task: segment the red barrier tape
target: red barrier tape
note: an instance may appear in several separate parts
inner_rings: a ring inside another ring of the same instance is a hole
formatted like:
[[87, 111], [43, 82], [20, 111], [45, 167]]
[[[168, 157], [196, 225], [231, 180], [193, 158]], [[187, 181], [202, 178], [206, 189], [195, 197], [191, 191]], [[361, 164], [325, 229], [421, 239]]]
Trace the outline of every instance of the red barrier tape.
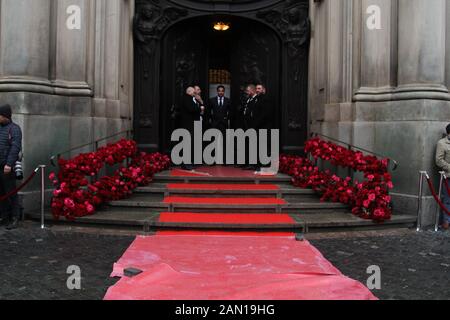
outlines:
[[448, 215], [450, 215], [450, 212], [445, 206], [439, 198], [433, 185], [430, 179], [426, 178], [428, 179], [426, 179], [431, 192], [436, 201], [442, 210]]
[[0, 202], [4, 201], [12, 196], [13, 196], [20, 192], [24, 187], [30, 183], [32, 179], [36, 176], [37, 172], [35, 170], [26, 181], [17, 188], [14, 190], [5, 195], [2, 195], [0, 198]]

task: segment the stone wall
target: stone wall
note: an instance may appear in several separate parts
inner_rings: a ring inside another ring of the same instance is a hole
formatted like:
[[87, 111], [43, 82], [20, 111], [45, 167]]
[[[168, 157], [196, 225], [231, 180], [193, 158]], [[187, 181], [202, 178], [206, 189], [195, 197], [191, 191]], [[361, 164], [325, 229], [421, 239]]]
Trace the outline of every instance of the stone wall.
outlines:
[[[25, 170], [28, 175], [38, 164], [49, 164], [50, 156], [68, 149], [130, 128], [132, 111], [132, 51], [131, 22], [134, 10], [134, 1], [123, 0], [2, 0], [0, 11], [1, 34], [0, 41], [0, 102], [12, 104], [14, 112], [14, 120], [23, 127], [24, 137]], [[38, 207], [39, 180], [24, 191], [25, 204], [28, 210]]]
[[[416, 209], [419, 170], [429, 170], [437, 181], [434, 157], [435, 145], [450, 118], [450, 31], [450, 0], [311, 0], [312, 39], [310, 56], [309, 107], [309, 131], [320, 132], [398, 160], [401, 166], [394, 173], [395, 189], [393, 193], [395, 209], [399, 212], [414, 213]], [[0, 6], [0, 102], [12, 104], [15, 114], [14, 118], [24, 129], [25, 168], [28, 174], [38, 164], [47, 163], [50, 155], [131, 127], [133, 100], [133, 53], [132, 20], [134, 13], [134, 0], [2, 0]], [[27, 208], [36, 208], [39, 185], [37, 181], [25, 192]], [[434, 211], [432, 198], [428, 194], [425, 203], [429, 222]]]
[[[325, 0], [311, 5], [311, 15], [314, 29], [311, 50], [311, 64], [310, 109], [311, 131], [319, 132], [390, 157], [397, 160], [401, 166], [393, 173], [395, 186], [393, 194], [395, 210], [400, 213], [415, 213], [417, 209], [418, 172], [423, 169], [433, 174], [433, 180], [438, 181], [437, 169], [434, 163], [435, 147], [450, 119], [449, 71], [450, 67], [450, 33], [446, 32], [450, 19], [450, 0]], [[424, 204], [426, 208], [425, 224], [432, 224], [436, 208], [428, 192]], [[379, 9], [380, 29], [372, 19], [374, 12], [367, 9], [374, 5]]]

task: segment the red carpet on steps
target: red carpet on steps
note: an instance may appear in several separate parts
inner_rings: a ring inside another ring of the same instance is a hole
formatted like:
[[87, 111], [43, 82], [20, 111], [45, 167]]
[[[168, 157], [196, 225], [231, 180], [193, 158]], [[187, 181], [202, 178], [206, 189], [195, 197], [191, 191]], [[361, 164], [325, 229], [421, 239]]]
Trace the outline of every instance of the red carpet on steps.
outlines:
[[215, 190], [238, 191], [244, 191], [248, 190], [257, 191], [276, 191], [280, 189], [277, 185], [265, 184], [258, 184], [260, 185], [254, 184], [190, 184], [186, 183], [186, 184], [180, 183], [182, 184], [168, 184], [166, 189], [173, 190]]
[[289, 215], [285, 214], [223, 214], [213, 213], [209, 214], [205, 213], [162, 213], [159, 218], [159, 222], [170, 223], [199, 223], [234, 224], [295, 224], [295, 222]]
[[169, 204], [205, 204], [228, 205], [282, 205], [286, 204], [286, 201], [282, 199], [272, 198], [214, 198], [178, 197], [175, 196], [171, 197], [167, 197], [164, 199], [164, 203]]
[[[307, 241], [299, 242], [293, 237], [270, 237], [208, 236], [167, 236], [160, 235], [151, 237], [138, 237], [120, 260], [115, 264], [112, 276], [122, 277], [118, 283], [109, 289], [105, 297], [106, 300], [284, 300], [347, 300], [351, 299], [366, 300], [376, 299], [364, 285], [344, 276], [313, 247]], [[123, 270], [129, 267], [139, 268], [143, 273], [133, 278], [123, 277]]]
[[[168, 223], [189, 223], [222, 224], [238, 224], [240, 225], [251, 224], [271, 225], [276, 224], [295, 224], [295, 221], [289, 215], [281, 214], [222, 214], [214, 213], [210, 214], [206, 213], [162, 213], [159, 218], [159, 222]], [[168, 231], [158, 231], [156, 235], [170, 235], [213, 236], [250, 236], [273, 237], [292, 237], [292, 232], [281, 232], [271, 231], [267, 232], [249, 231], [222, 231], [218, 230], [202, 231], [195, 230], [175, 231], [166, 230]]]
[[257, 175], [252, 171], [245, 171], [241, 169], [236, 168], [227, 166], [214, 166], [210, 167], [206, 166], [197, 168], [193, 171], [188, 171], [179, 169], [175, 169], [170, 172], [171, 177], [202, 177], [207, 176], [219, 178], [239, 177], [254, 178], [252, 177], [263, 178], [267, 177], [269, 178], [272, 176], [265, 176]]
[[177, 169], [175, 169], [171, 171], [170, 174], [172, 177], [199, 177], [210, 176], [207, 174], [203, 174], [189, 171], [185, 170]]

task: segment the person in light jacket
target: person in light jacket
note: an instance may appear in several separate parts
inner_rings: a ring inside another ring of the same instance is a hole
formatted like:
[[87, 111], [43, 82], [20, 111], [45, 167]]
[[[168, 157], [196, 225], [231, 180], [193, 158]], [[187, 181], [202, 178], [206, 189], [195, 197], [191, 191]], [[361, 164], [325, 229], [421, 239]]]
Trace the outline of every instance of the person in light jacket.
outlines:
[[[437, 145], [436, 158], [436, 163], [439, 168], [443, 171], [445, 171], [447, 177], [450, 177], [450, 123], [446, 129], [447, 136], [439, 141]], [[442, 214], [442, 225], [443, 229], [448, 230], [450, 222], [450, 216], [444, 212]], [[444, 188], [443, 195], [443, 203], [450, 212], [450, 196], [447, 192], [447, 188]], [[446, 180], [450, 183], [450, 178]]]

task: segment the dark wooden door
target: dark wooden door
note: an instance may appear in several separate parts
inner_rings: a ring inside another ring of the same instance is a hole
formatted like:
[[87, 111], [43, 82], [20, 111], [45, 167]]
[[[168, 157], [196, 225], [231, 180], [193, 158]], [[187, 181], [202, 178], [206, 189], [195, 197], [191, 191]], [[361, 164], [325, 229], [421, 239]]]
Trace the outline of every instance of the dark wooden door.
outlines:
[[[208, 76], [210, 52], [209, 47], [212, 40], [217, 34], [205, 29], [205, 21], [191, 21], [187, 24], [181, 24], [168, 31], [162, 42], [161, 63], [160, 132], [160, 151], [169, 152], [172, 146], [170, 142], [171, 135], [174, 129], [178, 128], [177, 115], [186, 87], [193, 84], [199, 84], [203, 89], [203, 96], [205, 100], [208, 96]], [[233, 28], [230, 32], [230, 68], [232, 81], [231, 88], [231, 95], [233, 108], [238, 108], [241, 99], [242, 91], [247, 84], [257, 84], [262, 83], [266, 85], [275, 110], [274, 115], [277, 128], [280, 124], [282, 112], [280, 108], [280, 78], [281, 48], [280, 41], [274, 32], [261, 24], [255, 24], [242, 19], [234, 19]]]
[[[308, 64], [310, 34], [309, 1], [249, 0], [236, 1], [228, 0], [206, 1], [170, 0], [144, 0], [136, 2], [136, 14], [133, 25], [135, 45], [134, 118], [135, 137], [141, 149], [148, 151], [170, 151], [170, 136], [177, 123], [172, 116], [183, 94], [184, 87], [192, 82], [198, 82], [204, 89], [204, 97], [208, 96], [207, 71], [209, 67], [211, 31], [212, 23], [222, 19], [232, 23], [229, 67], [232, 74], [232, 95], [234, 104], [239, 101], [241, 88], [248, 82], [265, 82], [276, 109], [275, 116], [281, 131], [281, 146], [283, 152], [294, 153], [301, 153], [308, 133]], [[217, 14], [218, 9], [227, 9], [228, 15]]]
[[[208, 52], [207, 42], [202, 36], [204, 31], [201, 26], [194, 23], [190, 23], [187, 29], [185, 24], [181, 24], [169, 30], [163, 40], [162, 45], [161, 74], [160, 79], [161, 83], [160, 134], [160, 150], [164, 152], [170, 152], [172, 145], [170, 141], [172, 132], [179, 127], [178, 122], [178, 112], [187, 87], [193, 85], [199, 85], [203, 88], [207, 88]], [[205, 98], [207, 93], [206, 90], [203, 95]]]
[[276, 127], [279, 128], [281, 119], [280, 100], [280, 63], [281, 47], [280, 42], [275, 33], [263, 25], [249, 22], [245, 20], [240, 20], [234, 25], [238, 30], [233, 41], [233, 48], [231, 57], [232, 89], [232, 98], [234, 102], [234, 108], [242, 98], [243, 91], [248, 84], [265, 84], [267, 88], [267, 93], [274, 106], [275, 111], [274, 114]]

